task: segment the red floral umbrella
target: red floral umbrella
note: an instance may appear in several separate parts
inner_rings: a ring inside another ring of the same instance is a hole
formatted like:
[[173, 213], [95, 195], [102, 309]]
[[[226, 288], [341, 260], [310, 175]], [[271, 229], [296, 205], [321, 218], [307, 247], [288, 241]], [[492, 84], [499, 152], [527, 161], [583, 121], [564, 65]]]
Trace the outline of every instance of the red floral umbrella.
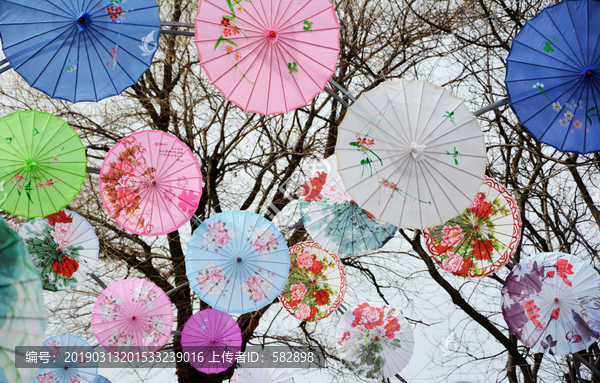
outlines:
[[459, 276], [476, 277], [481, 277], [496, 271], [509, 261], [515, 252], [521, 237], [521, 221], [519, 212], [516, 202], [512, 196], [504, 187], [493, 180], [488, 178], [484, 181], [474, 201], [460, 216], [453, 218], [442, 225], [428, 228], [422, 232], [429, 251], [436, 262], [445, 270]]

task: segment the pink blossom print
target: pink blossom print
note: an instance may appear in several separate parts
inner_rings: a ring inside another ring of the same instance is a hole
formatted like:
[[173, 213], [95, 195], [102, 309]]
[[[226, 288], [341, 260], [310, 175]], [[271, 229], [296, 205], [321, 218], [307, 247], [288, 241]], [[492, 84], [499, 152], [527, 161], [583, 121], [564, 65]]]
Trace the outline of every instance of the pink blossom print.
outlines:
[[464, 236], [462, 233], [462, 228], [458, 225], [453, 226], [455, 227], [445, 226], [442, 230], [443, 235], [443, 239], [441, 245], [449, 248], [453, 248], [460, 240], [464, 238]]
[[108, 342], [110, 346], [130, 346], [131, 344], [131, 334], [127, 333], [125, 330], [119, 329], [114, 328], [112, 332], [112, 336], [110, 337]]
[[310, 269], [313, 263], [313, 256], [310, 251], [311, 250], [307, 250], [303, 252], [302, 252], [297, 256], [297, 260], [298, 266], [306, 269]]
[[153, 308], [153, 302], [156, 300], [157, 296], [156, 292], [152, 288], [145, 286], [138, 286], [133, 292], [132, 290], [132, 295], [135, 302], [147, 308]]
[[240, 287], [248, 296], [251, 300], [255, 301], [259, 301], [263, 299], [268, 299], [268, 293], [272, 288], [272, 281], [268, 273], [264, 273], [260, 275], [256, 273], [249, 276], [245, 284], [241, 285]]
[[59, 248], [68, 248], [71, 241], [75, 234], [75, 230], [71, 226], [69, 223], [56, 223], [53, 228], [50, 234], [56, 243]]
[[347, 193], [340, 176], [338, 175], [334, 176], [328, 175], [325, 183], [321, 191], [322, 198], [330, 205], [337, 203], [347, 202], [351, 200], [351, 196]]
[[292, 300], [295, 301], [297, 300], [300, 301], [303, 299], [307, 291], [305, 285], [301, 282], [293, 285], [289, 288], [292, 292]]
[[115, 298], [111, 296], [105, 297], [101, 305], [100, 311], [101, 317], [102, 315], [104, 321], [107, 322], [116, 319], [120, 311], [123, 301], [122, 299]]
[[222, 222], [219, 221], [214, 223], [213, 225], [208, 224], [208, 229], [203, 235], [203, 239], [208, 248], [217, 247], [222, 248], [230, 243], [231, 238], [235, 237], [236, 233]]
[[150, 342], [158, 343], [163, 335], [165, 326], [161, 316], [157, 316], [150, 319], [147, 323], [142, 336], [146, 341], [146, 343], [152, 343]]
[[195, 211], [196, 207], [197, 207], [200, 196], [191, 191], [186, 192], [184, 189], [178, 197], [181, 202], [179, 202], [178, 207], [184, 212], [191, 212]]
[[258, 228], [252, 231], [251, 236], [252, 240], [251, 243], [254, 250], [260, 253], [263, 259], [268, 259], [271, 252], [277, 249], [278, 241], [275, 237], [275, 233], [269, 232], [265, 229]]
[[203, 291], [205, 291], [210, 295], [218, 295], [222, 293], [225, 289], [225, 281], [226, 277], [224, 273], [221, 269], [215, 268], [213, 262], [209, 262], [204, 270], [199, 273], [197, 279], [199, 288]]
[[461, 270], [463, 265], [464, 261], [463, 257], [457, 254], [451, 253], [453, 252], [447, 252], [448, 258], [443, 260], [442, 264], [442, 268], [447, 271], [452, 272], [457, 272]]
[[310, 307], [308, 305], [300, 304], [299, 306], [298, 304], [298, 309], [293, 316], [300, 320], [304, 320], [310, 317], [311, 311]]
[[37, 378], [37, 381], [40, 383], [54, 383], [56, 382], [56, 378], [54, 374], [48, 369], [45, 369], [44, 373], [40, 374]]

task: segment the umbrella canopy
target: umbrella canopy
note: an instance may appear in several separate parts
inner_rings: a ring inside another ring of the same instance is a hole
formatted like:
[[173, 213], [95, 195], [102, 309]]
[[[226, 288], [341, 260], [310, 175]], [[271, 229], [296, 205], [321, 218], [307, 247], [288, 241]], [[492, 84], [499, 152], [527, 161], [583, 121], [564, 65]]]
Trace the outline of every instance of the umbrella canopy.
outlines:
[[585, 349], [600, 338], [600, 315], [597, 302], [600, 302], [600, 276], [589, 264], [575, 256], [559, 252], [541, 253], [517, 264], [506, 278], [501, 294], [501, 302], [503, 315], [510, 331], [526, 346], [537, 352], [547, 353], [553, 355], [564, 355]]
[[95, 379], [92, 383], [111, 383], [108, 379], [100, 375], [97, 375]]
[[99, 249], [98, 239], [94, 229], [89, 222], [77, 213], [66, 210], [62, 210], [45, 218], [37, 218], [30, 220], [22, 226], [19, 235], [23, 238], [32, 257], [37, 270], [42, 277], [43, 288], [50, 291], [69, 290], [76, 287], [85, 281], [94, 269], [98, 259]]
[[286, 113], [307, 104], [322, 91], [335, 70], [339, 51], [339, 26], [331, 0], [285, 0], [274, 2], [267, 0], [242, 1], [238, 0], [202, 0], [195, 18], [196, 37], [195, 41], [201, 64], [211, 81], [226, 98], [246, 111], [264, 114]]
[[173, 135], [161, 131], [147, 130], [130, 134], [119, 141], [109, 152], [103, 163], [100, 174], [100, 190], [104, 205], [111, 216], [122, 227], [135, 234], [150, 236], [161, 235], [173, 232], [189, 221], [198, 206], [202, 190], [202, 175], [198, 162], [188, 147]]
[[600, 151], [600, 69], [600, 51], [597, 46], [600, 36], [600, 2], [589, 0], [563, 1], [545, 9], [526, 23], [514, 39], [507, 60], [507, 68], [505, 82], [511, 105], [521, 124], [529, 130], [537, 140], [567, 152], [587, 153]]
[[31, 110], [16, 112], [0, 119], [0, 199], [0, 208], [12, 214], [29, 218], [46, 216], [57, 212], [68, 205], [79, 192], [86, 175], [87, 158], [85, 149], [78, 135], [67, 123], [48, 113]]
[[[226, 370], [233, 365], [236, 361], [235, 357], [236, 353], [241, 351], [242, 343], [242, 338], [241, 331], [236, 321], [228, 314], [218, 310], [212, 309], [205, 309], [194, 314], [186, 323], [181, 335], [181, 344], [184, 352], [194, 356], [190, 356], [190, 364], [198, 370], [204, 373], [211, 374], [215, 374]], [[228, 351], [232, 357], [230, 360], [224, 357]], [[213, 354], [220, 356], [214, 359]], [[219, 360], [216, 363], [210, 360]]]
[[442, 225], [424, 229], [423, 234], [428, 250], [436, 262], [445, 270], [459, 276], [476, 277], [481, 277], [495, 272], [503, 266], [512, 258], [520, 241], [522, 224], [516, 201], [511, 194], [501, 185], [492, 179], [486, 178], [472, 204], [459, 216], [451, 219]]
[[91, 1], [69, 0], [1, 0], [0, 5], [0, 37], [2, 41], [2, 50], [11, 65], [30, 85], [52, 97], [74, 102], [87, 101], [97, 101], [120, 93], [137, 82], [150, 65], [158, 45], [160, 25], [156, 0], [101, 0]]
[[8, 226], [0, 214], [0, 356], [0, 382], [21, 383], [31, 383], [36, 370], [32, 369], [16, 369], [15, 364], [15, 346], [42, 346], [45, 327], [45, 317], [42, 284], [40, 277], [20, 237]]
[[337, 326], [336, 333], [337, 350], [345, 365], [359, 376], [381, 380], [392, 376], [400, 372], [408, 363], [413, 353], [414, 343], [413, 331], [407, 321], [400, 312], [382, 303], [363, 303], [350, 308], [345, 312]]
[[292, 377], [285, 369], [279, 368], [239, 368], [235, 370], [230, 382], [243, 383], [293, 383]]
[[188, 246], [186, 256], [186, 270], [190, 285], [203, 301], [215, 308], [230, 313], [244, 313], [256, 311], [272, 302], [281, 292], [287, 282], [290, 264], [288, 249], [284, 237], [272, 222], [259, 215], [245, 211], [229, 211], [218, 214], [202, 223], [194, 232]]
[[94, 382], [97, 375], [97, 363], [91, 362], [86, 363], [84, 359], [80, 360], [72, 357], [73, 355], [90, 353], [94, 352], [93, 348], [83, 339], [77, 336], [70, 334], [60, 334], [51, 337], [44, 341], [44, 351], [48, 352], [51, 357], [48, 363], [37, 371], [34, 381], [42, 383], [83, 383]]
[[466, 107], [463, 101], [456, 98], [444, 89], [423, 81], [398, 80], [393, 82], [386, 82], [363, 94], [350, 108], [339, 128], [336, 150], [339, 164], [344, 164], [338, 169], [348, 192], [359, 205], [381, 220], [402, 227], [414, 227], [421, 229], [442, 223], [455, 216], [459, 215], [471, 204], [476, 193], [484, 180], [486, 153], [484, 138], [475, 118]]
[[169, 338], [173, 324], [173, 314], [171, 303], [165, 293], [153, 283], [140, 279], [125, 279], [109, 285], [98, 297], [93, 308], [91, 322], [94, 333], [99, 343], [109, 352], [115, 352], [122, 346], [134, 346], [139, 347], [144, 351], [154, 352], [161, 348]]
[[346, 287], [346, 278], [342, 264], [336, 254], [323, 249], [320, 245], [313, 242], [303, 242], [295, 245], [289, 250], [291, 266], [288, 280], [279, 298], [284, 307], [296, 318], [300, 320], [317, 321], [326, 317], [336, 310], [339, 305], [343, 300]]
[[399, 228], [392, 225], [378, 221], [368, 212], [362, 209], [354, 202], [346, 191], [342, 181], [337, 171], [337, 159], [334, 155], [324, 160], [329, 171], [317, 172], [317, 176], [307, 179], [303, 185], [299, 204], [305, 229], [314, 241], [322, 245], [324, 249], [337, 253], [341, 257], [359, 255], [383, 247], [394, 235]]

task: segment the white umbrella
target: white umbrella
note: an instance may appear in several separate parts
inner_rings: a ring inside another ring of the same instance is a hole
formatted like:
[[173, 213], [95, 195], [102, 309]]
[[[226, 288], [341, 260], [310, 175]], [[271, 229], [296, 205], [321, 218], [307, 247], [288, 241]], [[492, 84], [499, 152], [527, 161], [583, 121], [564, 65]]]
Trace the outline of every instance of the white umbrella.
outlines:
[[240, 368], [235, 370], [234, 374], [231, 379], [232, 382], [241, 383], [293, 383], [293, 380], [287, 370], [280, 368]]
[[339, 165], [338, 169], [348, 192], [356, 203], [379, 219], [401, 227], [415, 227], [421, 229], [440, 224], [455, 216], [460, 215], [472, 202], [484, 178], [486, 155], [484, 137], [473, 115], [461, 101], [442, 88], [423, 81], [398, 80], [393, 82], [386, 82], [365, 93], [348, 109], [347, 114], [339, 128], [336, 150]]
[[88, 221], [77, 213], [66, 210], [62, 210], [45, 218], [34, 218], [25, 223], [18, 234], [23, 238], [35, 265], [42, 278], [44, 289], [52, 291], [69, 290], [76, 287], [85, 281], [94, 270], [99, 255], [99, 243], [94, 229]]
[[345, 312], [337, 326], [336, 333], [336, 348], [345, 365], [359, 376], [375, 379], [384, 379], [399, 373], [408, 363], [413, 353], [414, 343], [413, 331], [409, 324], [400, 312], [382, 303], [370, 303], [366, 302], [355, 306]]

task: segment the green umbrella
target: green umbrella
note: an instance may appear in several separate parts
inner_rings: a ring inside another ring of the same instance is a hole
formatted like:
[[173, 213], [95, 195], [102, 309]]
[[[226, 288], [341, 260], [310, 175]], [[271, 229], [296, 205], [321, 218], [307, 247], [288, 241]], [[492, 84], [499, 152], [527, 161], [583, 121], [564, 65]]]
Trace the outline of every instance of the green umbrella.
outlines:
[[0, 208], [12, 214], [29, 218], [47, 216], [55, 213], [68, 205], [80, 190], [86, 174], [87, 159], [84, 146], [76, 132], [65, 122], [50, 114], [32, 110], [16, 112], [0, 119]]
[[45, 327], [44, 305], [41, 279], [26, 249], [22, 240], [4, 221], [0, 215], [0, 383], [31, 383], [37, 369], [15, 369], [15, 346], [42, 346]]

